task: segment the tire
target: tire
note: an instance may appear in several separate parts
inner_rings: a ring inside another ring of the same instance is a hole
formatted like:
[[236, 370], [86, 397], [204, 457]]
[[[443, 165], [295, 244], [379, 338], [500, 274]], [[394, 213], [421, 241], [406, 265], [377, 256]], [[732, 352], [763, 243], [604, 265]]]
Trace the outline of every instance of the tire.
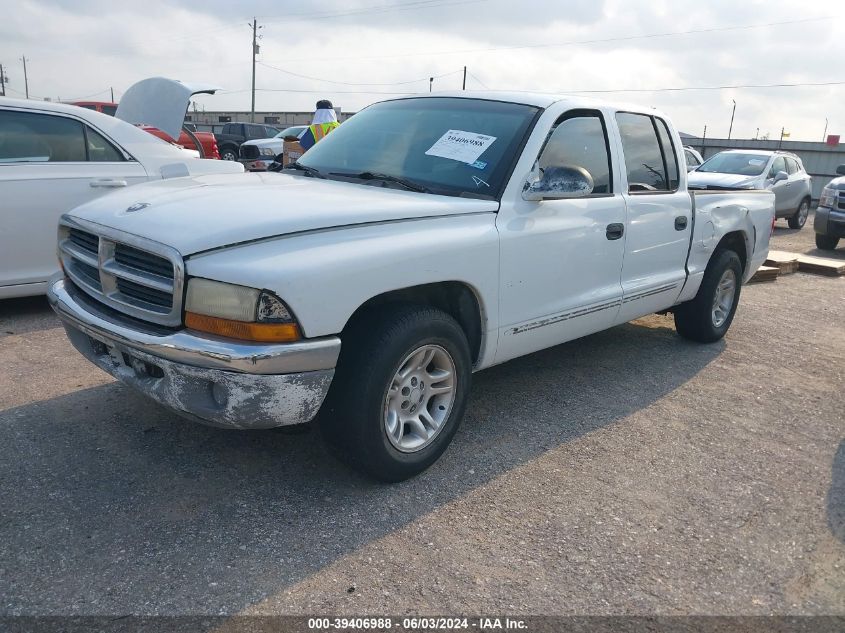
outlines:
[[824, 250], [833, 250], [837, 247], [839, 239], [840, 238], [830, 235], [815, 233], [815, 239], [816, 245], [819, 249]]
[[232, 161], [238, 161], [239, 157], [238, 149], [228, 146], [220, 149], [220, 156], [221, 160]]
[[796, 211], [796, 213], [788, 218], [788, 226], [792, 229], [802, 229], [806, 222], [809, 212], [810, 200], [805, 198], [801, 203]]
[[[342, 349], [332, 386], [320, 416], [320, 425], [324, 438], [337, 455], [350, 466], [384, 482], [399, 482], [419, 474], [435, 462], [449, 445], [464, 415], [471, 381], [471, 357], [466, 335], [452, 316], [436, 308], [412, 304], [387, 304], [370, 309], [355, 319], [342, 336]], [[432, 357], [429, 365], [421, 366], [430, 353]], [[452, 378], [446, 378], [443, 370], [450, 368]], [[400, 372], [410, 369], [406, 376], [401, 377]]]
[[[723, 338], [731, 324], [739, 302], [742, 278], [742, 265], [737, 254], [730, 250], [719, 250], [714, 253], [704, 274], [702, 283], [695, 297], [675, 308], [674, 317], [677, 332], [684, 338], [703, 343], [712, 343]], [[726, 286], [731, 280], [733, 284], [732, 297], [729, 307], [722, 300], [717, 311], [716, 301], [721, 288], [723, 299]]]

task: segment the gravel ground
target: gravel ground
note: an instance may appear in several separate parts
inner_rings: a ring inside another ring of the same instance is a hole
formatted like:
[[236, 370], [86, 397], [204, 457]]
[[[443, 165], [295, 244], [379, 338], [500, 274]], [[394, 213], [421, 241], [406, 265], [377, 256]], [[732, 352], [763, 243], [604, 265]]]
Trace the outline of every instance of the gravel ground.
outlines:
[[[347, 470], [326, 453], [315, 434], [220, 431], [182, 421], [115, 382], [76, 354], [41, 298], [0, 303], [0, 614], [430, 613], [629, 614], [845, 614], [845, 418], [843, 414], [845, 279], [798, 274], [744, 288], [737, 318], [725, 341], [703, 347], [679, 339], [669, 317], [653, 316], [476, 374], [468, 415], [451, 448], [432, 470], [404, 485], [378, 486]], [[801, 232], [776, 228], [773, 248], [813, 253], [811, 224]]]

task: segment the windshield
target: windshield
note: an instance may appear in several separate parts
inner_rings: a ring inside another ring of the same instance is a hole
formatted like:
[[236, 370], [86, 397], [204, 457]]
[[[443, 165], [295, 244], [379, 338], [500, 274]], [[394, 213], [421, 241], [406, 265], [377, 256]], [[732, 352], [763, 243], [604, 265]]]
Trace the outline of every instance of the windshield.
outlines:
[[[538, 108], [526, 105], [475, 99], [434, 97], [403, 99], [379, 103], [369, 107], [350, 118], [303, 155], [298, 162], [331, 178], [379, 174], [404, 179], [438, 194], [491, 198], [499, 196]], [[379, 179], [365, 178], [369, 184]]]
[[751, 154], [731, 152], [721, 152], [706, 160], [703, 164], [698, 167], [696, 171], [711, 173], [720, 173], [751, 176], [757, 176], [762, 174], [769, 160], [769, 156], [758, 154]]

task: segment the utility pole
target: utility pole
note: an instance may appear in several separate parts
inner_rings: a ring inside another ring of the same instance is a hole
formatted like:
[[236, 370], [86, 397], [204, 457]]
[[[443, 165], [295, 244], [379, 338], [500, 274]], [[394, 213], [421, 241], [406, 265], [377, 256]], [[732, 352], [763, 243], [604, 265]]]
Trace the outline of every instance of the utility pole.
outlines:
[[758, 140], [759, 134], [759, 127], [757, 127], [756, 130], [755, 139], [754, 139], [755, 141]]
[[253, 124], [255, 121], [255, 87], [256, 65], [256, 57], [259, 51], [258, 39], [257, 30], [258, 32], [257, 20], [254, 18], [251, 25], [253, 33], [252, 44], [252, 77], [251, 100], [251, 114], [250, 119]]
[[430, 94], [432, 91], [433, 87], [433, 83], [434, 77], [430, 77]]
[[779, 141], [778, 145], [778, 149], [781, 149], [782, 143], [784, 137], [785, 131], [785, 127], [782, 127], [782, 131], [781, 132]]
[[[827, 138], [828, 120], [828, 118], [825, 118], [825, 124], [822, 142], [826, 142]], [[2, 75], [2, 66], [0, 66], [0, 75]]]
[[5, 84], [7, 79], [4, 73], [3, 65], [0, 63], [0, 96], [6, 96], [5, 88]]
[[728, 136], [728, 140], [730, 140], [732, 132], [732, 127], [734, 122], [734, 118], [736, 107], [736, 101], [732, 99], [733, 103], [733, 107], [731, 119]]
[[705, 153], [705, 146], [707, 129], [707, 125], [705, 123], [702, 138], [701, 153], [703, 157]]
[[463, 79], [462, 90], [466, 90], [467, 67], [465, 65], [463, 68]]
[[25, 83], [25, 94], [27, 99], [29, 99], [28, 86], [28, 81], [26, 65], [26, 60], [25, 56], [22, 56], [23, 68]]
[[113, 87], [110, 87], [111, 98], [111, 102], [114, 103], [114, 92]]

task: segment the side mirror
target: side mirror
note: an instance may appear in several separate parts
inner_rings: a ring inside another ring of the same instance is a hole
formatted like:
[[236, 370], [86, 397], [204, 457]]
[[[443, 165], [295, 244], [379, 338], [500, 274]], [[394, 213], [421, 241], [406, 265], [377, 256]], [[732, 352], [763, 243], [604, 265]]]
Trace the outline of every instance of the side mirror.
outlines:
[[579, 166], [551, 166], [542, 170], [542, 176], [537, 180], [526, 182], [522, 194], [523, 199], [527, 201], [539, 201], [553, 199], [567, 199], [584, 197], [592, 193], [594, 186], [594, 182], [588, 171]]
[[836, 173], [839, 175], [845, 175], [845, 165], [839, 165], [837, 168]]
[[777, 172], [773, 179], [773, 184], [775, 184], [779, 182], [788, 180], [788, 175], [787, 173], [783, 171], [778, 171], [780, 172]]

